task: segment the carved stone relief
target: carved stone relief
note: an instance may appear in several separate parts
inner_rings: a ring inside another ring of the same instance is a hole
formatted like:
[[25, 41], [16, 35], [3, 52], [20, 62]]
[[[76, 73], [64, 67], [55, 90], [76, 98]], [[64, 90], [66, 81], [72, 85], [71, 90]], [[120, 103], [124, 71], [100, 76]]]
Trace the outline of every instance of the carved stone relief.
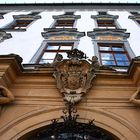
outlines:
[[14, 100], [14, 96], [13, 96], [12, 92], [5, 87], [1, 85], [0, 86], [0, 106], [2, 104], [6, 104], [12, 102]]
[[75, 49], [68, 52], [67, 52], [69, 59], [57, 61], [55, 64], [56, 72], [54, 72], [54, 76], [56, 80], [57, 84], [57, 88], [59, 89], [60, 93], [62, 93], [64, 97], [64, 101], [65, 100], [68, 102], [73, 104], [78, 102], [82, 99], [82, 95], [83, 97], [91, 87], [92, 85], [92, 80], [96, 77], [95, 72], [95, 70], [99, 68], [99, 63], [98, 65], [97, 57], [94, 56], [90, 61], [93, 63], [91, 64], [83, 58], [86, 58], [86, 55], [82, 52], [76, 49]]
[[131, 96], [130, 101], [131, 102], [137, 105], [140, 105], [140, 87], [138, 87], [137, 91]]

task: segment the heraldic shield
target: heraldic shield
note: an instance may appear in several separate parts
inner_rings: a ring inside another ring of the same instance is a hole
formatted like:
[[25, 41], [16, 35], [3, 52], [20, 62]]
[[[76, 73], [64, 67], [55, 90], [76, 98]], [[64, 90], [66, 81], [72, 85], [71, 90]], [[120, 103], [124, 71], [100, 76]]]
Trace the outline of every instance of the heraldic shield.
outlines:
[[95, 72], [96, 69], [98, 69], [99, 65], [98, 61], [96, 56], [93, 56], [91, 62], [93, 63], [89, 63], [86, 59], [86, 55], [83, 52], [78, 50], [79, 49], [74, 49], [68, 52], [67, 51], [68, 57], [70, 59], [62, 59], [62, 56], [58, 55], [58, 58], [54, 65], [55, 65], [56, 71], [54, 72], [54, 76], [56, 80], [57, 84], [57, 87], [64, 97], [64, 100], [70, 103], [74, 104], [80, 101], [87, 91], [91, 88], [92, 84], [92, 80], [96, 77]]

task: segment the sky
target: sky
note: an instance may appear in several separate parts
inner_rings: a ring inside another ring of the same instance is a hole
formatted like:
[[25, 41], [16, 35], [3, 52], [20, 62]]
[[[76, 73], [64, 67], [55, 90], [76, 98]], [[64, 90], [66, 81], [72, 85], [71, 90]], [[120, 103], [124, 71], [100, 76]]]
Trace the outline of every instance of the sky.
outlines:
[[110, 3], [108, 2], [113, 3], [119, 3], [117, 2], [122, 3], [140, 3], [140, 0], [0, 0], [1, 5], [3, 3], [72, 3], [70, 2], [76, 3], [80, 2], [81, 4], [81, 2], [86, 3], [92, 2], [93, 3], [100, 3], [98, 2], [106, 3]]

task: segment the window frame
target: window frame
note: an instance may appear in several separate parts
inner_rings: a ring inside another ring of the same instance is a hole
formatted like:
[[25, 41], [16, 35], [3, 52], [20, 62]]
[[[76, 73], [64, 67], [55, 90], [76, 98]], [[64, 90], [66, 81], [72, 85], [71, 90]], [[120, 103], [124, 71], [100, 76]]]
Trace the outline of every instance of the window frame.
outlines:
[[[114, 62], [115, 65], [106, 65], [106, 66], [125, 67], [130, 66], [128, 65], [119, 65], [116, 63], [121, 62], [127, 62], [130, 64], [131, 59], [129, 54], [128, 51], [127, 51], [125, 46], [124, 43], [115, 43], [111, 42], [113, 43], [97, 43], [98, 46], [98, 51], [100, 62], [103, 66], [104, 65], [103, 62], [104, 61], [109, 61], [107, 62], [111, 61]], [[101, 53], [104, 54], [102, 53], [111, 54], [113, 58], [112, 60], [103, 60], [101, 57]], [[128, 60], [128, 61], [127, 60], [125, 61], [121, 60], [123, 61], [119, 60], [117, 60], [115, 56], [115, 54], [125, 54], [125, 55]], [[113, 46], [117, 46], [115, 47], [118, 48], [116, 47], [121, 48], [124, 50], [122, 51], [113, 51]], [[104, 50], [100, 50], [99, 48], [101, 47], [105, 47], [106, 46], [110, 48], [111, 49], [106, 51]]]
[[[54, 28], [74, 28], [75, 23], [75, 19], [68, 19], [70, 20], [64, 19], [57, 19], [54, 24], [53, 27]], [[72, 23], [69, 22], [73, 21], [72, 22]]]
[[[59, 49], [63, 46], [71, 46], [71, 50], [70, 48], [71, 51], [74, 47], [74, 42], [48, 42], [45, 46], [43, 50], [37, 59], [35, 63], [39, 64], [43, 64], [41, 63], [40, 63], [44, 54], [47, 53], [56, 53], [55, 57], [53, 58], [55, 59], [45, 59], [48, 60], [54, 60], [51, 62], [55, 62], [56, 60], [56, 58], [57, 54], [65, 53], [70, 50], [65, 49], [67, 50], [61, 50]], [[49, 45], [58, 46], [58, 49], [54, 50], [52, 49], [47, 50], [49, 49], [47, 49]]]

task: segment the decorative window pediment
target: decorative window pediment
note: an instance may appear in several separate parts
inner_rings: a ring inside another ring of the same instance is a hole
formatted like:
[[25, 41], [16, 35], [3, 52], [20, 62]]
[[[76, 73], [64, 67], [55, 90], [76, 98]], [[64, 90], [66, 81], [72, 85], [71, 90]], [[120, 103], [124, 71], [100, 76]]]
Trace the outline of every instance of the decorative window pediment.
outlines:
[[51, 28], [53, 29], [47, 28], [44, 29], [45, 32], [42, 32], [42, 36], [47, 40], [54, 40], [52, 41], [57, 40], [64, 40], [62, 41], [67, 40], [75, 40], [79, 39], [79, 38], [84, 36], [86, 34], [83, 32], [76, 31], [78, 30], [75, 28], [71, 29], [61, 28], [63, 29], [59, 29]]
[[0, 30], [0, 42], [2, 42], [7, 39], [12, 38], [11, 34], [10, 33], [6, 33], [5, 31]]
[[13, 15], [13, 18], [16, 20], [36, 20], [41, 18], [41, 16], [39, 15], [33, 15], [27, 14], [29, 15]]
[[72, 20], [80, 19], [82, 17], [79, 15], [56, 15], [58, 16], [53, 16], [53, 19], [58, 20], [69, 20], [67, 19], [71, 20], [74, 19]]
[[124, 33], [127, 31], [124, 29], [116, 29], [118, 30], [114, 29], [116, 30], [108, 29], [95, 29], [91, 32], [88, 32], [88, 36], [92, 38], [92, 39], [99, 40], [112, 40], [110, 41], [114, 40], [117, 41], [118, 39], [118, 41], [122, 40], [126, 40], [130, 35], [130, 33]]
[[93, 19], [100, 20], [113, 20], [118, 19], [118, 15], [110, 15], [108, 14], [104, 15], [98, 14], [100, 15], [91, 15], [92, 20]]

